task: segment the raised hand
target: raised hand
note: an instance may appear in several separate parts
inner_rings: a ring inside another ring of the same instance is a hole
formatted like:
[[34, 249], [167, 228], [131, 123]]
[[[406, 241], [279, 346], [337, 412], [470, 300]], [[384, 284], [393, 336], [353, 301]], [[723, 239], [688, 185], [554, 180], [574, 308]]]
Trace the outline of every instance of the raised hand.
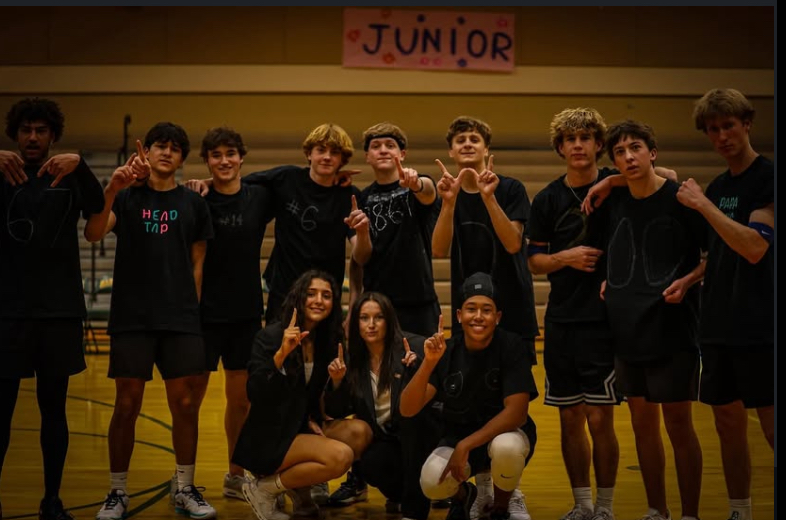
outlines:
[[140, 140], [136, 140], [136, 144], [137, 152], [132, 155], [133, 160], [130, 165], [131, 170], [136, 176], [138, 182], [145, 182], [151, 173], [151, 167], [142, 144]]
[[404, 188], [407, 188], [414, 192], [418, 192], [422, 191], [423, 184], [416, 170], [411, 168], [403, 168], [399, 157], [394, 158], [399, 177], [399, 185]]
[[351, 170], [342, 170], [338, 171], [333, 181], [333, 185], [338, 185], [342, 187], [346, 187], [352, 185], [352, 176], [362, 173], [362, 170], [353, 169]]
[[703, 203], [708, 200], [704, 194], [702, 189], [692, 177], [687, 180], [682, 182], [677, 193], [677, 198], [680, 203], [694, 210], [698, 210]]
[[345, 224], [359, 232], [369, 232], [369, 220], [366, 214], [358, 208], [357, 201], [355, 195], [352, 195], [351, 199], [352, 203], [351, 211], [348, 217], [344, 219]]
[[417, 354], [411, 350], [410, 346], [407, 339], [403, 337], [403, 343], [405, 354], [401, 361], [406, 367], [410, 367], [417, 359]]
[[37, 177], [42, 177], [47, 172], [56, 177], [49, 187], [56, 187], [62, 180], [65, 176], [73, 172], [80, 162], [80, 157], [76, 154], [59, 154], [52, 157], [44, 163], [37, 173]]
[[305, 337], [309, 335], [309, 331], [301, 332], [299, 327], [297, 324], [297, 309], [294, 309], [289, 325], [284, 331], [280, 350], [285, 357], [289, 355], [301, 342]]
[[443, 321], [443, 316], [440, 314], [439, 321], [438, 332], [431, 337], [426, 339], [424, 346], [424, 351], [425, 361], [435, 364], [441, 359], [446, 349], [446, 344], [444, 336]]
[[493, 195], [499, 183], [499, 179], [497, 175], [493, 173], [493, 154], [489, 158], [486, 169], [477, 177], [478, 187], [482, 196], [487, 198]]
[[24, 162], [18, 154], [12, 152], [0, 150], [0, 171], [7, 182], [12, 186], [20, 185], [28, 180], [27, 176], [24, 171]]
[[443, 174], [437, 184], [437, 191], [444, 204], [454, 204], [457, 196], [461, 188], [462, 181], [466, 171], [472, 169], [464, 169], [460, 171], [458, 177], [453, 177], [441, 161], [437, 159], [435, 161]]
[[604, 280], [601, 285], [600, 290], [600, 299], [604, 301], [605, 301], [605, 292], [607, 284], [606, 280]]
[[328, 369], [329, 375], [333, 383], [334, 387], [338, 387], [345, 375], [347, 369], [344, 360], [342, 343], [338, 343], [338, 356], [329, 364]]
[[134, 159], [136, 154], [132, 154], [123, 166], [119, 167], [113, 172], [107, 188], [115, 193], [132, 185], [137, 181], [137, 177], [133, 172], [130, 166]]

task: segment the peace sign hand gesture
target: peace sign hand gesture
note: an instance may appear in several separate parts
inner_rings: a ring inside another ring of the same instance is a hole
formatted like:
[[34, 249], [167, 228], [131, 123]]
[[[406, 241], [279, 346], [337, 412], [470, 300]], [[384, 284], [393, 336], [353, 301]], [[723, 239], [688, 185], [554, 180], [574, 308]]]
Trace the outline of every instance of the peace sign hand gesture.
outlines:
[[488, 198], [493, 195], [499, 183], [499, 178], [493, 171], [493, 154], [489, 158], [486, 169], [482, 173], [478, 175], [478, 187], [482, 197]]

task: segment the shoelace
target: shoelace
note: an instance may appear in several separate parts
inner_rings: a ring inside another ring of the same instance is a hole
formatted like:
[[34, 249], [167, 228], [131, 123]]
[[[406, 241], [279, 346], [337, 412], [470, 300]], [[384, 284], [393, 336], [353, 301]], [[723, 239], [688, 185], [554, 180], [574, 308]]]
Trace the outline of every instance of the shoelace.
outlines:
[[527, 508], [522, 496], [515, 495], [510, 498], [509, 504], [509, 509], [518, 511], [528, 513]]
[[104, 509], [112, 509], [120, 503], [122, 497], [118, 493], [112, 492], [106, 497], [104, 504]]
[[198, 506], [206, 506], [208, 505], [200, 492], [205, 490], [205, 487], [188, 486], [180, 492], [192, 498], [196, 502]]

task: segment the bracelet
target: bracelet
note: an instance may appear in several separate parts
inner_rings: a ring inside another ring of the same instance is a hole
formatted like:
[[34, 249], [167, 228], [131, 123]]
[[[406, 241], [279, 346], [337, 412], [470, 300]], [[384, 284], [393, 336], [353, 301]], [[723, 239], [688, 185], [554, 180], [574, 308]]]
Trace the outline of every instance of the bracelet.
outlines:
[[415, 193], [415, 194], [423, 192], [425, 188], [425, 184], [421, 177], [418, 177], [418, 178], [420, 182], [420, 189], [412, 192]]

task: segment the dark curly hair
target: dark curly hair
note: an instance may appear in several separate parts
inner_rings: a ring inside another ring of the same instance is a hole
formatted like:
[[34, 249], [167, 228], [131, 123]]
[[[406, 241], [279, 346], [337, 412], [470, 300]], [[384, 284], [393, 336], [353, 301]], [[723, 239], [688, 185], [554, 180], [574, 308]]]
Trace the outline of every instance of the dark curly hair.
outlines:
[[183, 161], [185, 161], [190, 151], [190, 144], [188, 136], [185, 130], [179, 125], [169, 122], [160, 122], [153, 126], [146, 135], [144, 143], [145, 148], [150, 149], [153, 144], [158, 143], [172, 143], [180, 148]]
[[6, 116], [6, 135], [16, 142], [19, 128], [23, 123], [30, 122], [41, 121], [45, 122], [53, 134], [54, 138], [53, 142], [58, 142], [62, 135], [64, 126], [64, 116], [58, 104], [52, 100], [35, 97], [22, 99], [13, 105]]

